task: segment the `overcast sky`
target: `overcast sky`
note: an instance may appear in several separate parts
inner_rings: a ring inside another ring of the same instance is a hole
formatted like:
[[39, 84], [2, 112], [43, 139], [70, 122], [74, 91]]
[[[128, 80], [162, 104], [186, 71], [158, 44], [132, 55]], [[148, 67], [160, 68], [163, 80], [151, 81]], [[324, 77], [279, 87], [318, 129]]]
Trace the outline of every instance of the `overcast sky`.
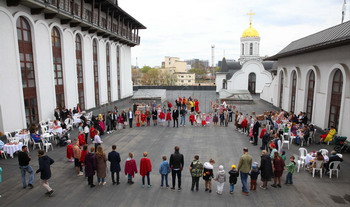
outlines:
[[[251, 9], [256, 14], [253, 18], [253, 27], [259, 31], [261, 39], [260, 56], [273, 55], [281, 50], [292, 41], [314, 33], [340, 23], [343, 0], [219, 0], [119, 0], [119, 6], [146, 26], [147, 30], [140, 30], [141, 42], [140, 46], [132, 47], [132, 65], [136, 65], [136, 56], [139, 68], [145, 65], [159, 67], [165, 56], [175, 56], [184, 60], [196, 58], [211, 60], [211, 45], [215, 45], [215, 63], [223, 58], [225, 52], [226, 59], [239, 59], [240, 38], [244, 30], [249, 27], [249, 18], [247, 14]], [[346, 20], [349, 20], [350, 6], [348, 0]]]

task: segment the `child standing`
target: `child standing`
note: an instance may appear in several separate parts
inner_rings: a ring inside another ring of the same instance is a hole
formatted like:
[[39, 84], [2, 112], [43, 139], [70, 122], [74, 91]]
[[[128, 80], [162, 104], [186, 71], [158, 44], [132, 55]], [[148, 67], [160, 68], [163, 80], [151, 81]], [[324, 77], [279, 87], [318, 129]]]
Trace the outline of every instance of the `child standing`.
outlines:
[[171, 110], [169, 108], [166, 114], [166, 120], [168, 123], [167, 127], [170, 127], [170, 125], [172, 118]]
[[256, 190], [257, 180], [258, 176], [260, 173], [256, 162], [254, 162], [252, 166], [252, 169], [250, 173], [249, 174], [251, 177], [250, 190], [253, 191], [251, 190]]
[[212, 159], [210, 159], [209, 162], [205, 162], [203, 166], [204, 167], [203, 170], [203, 178], [205, 181], [205, 191], [209, 191], [210, 194], [212, 190], [211, 189], [211, 179], [214, 178], [213, 171], [213, 166], [215, 163], [216, 162]]
[[234, 186], [237, 182], [237, 177], [239, 177], [239, 173], [236, 169], [236, 165], [232, 165], [231, 168], [231, 170], [229, 172], [230, 178], [229, 176], [230, 190], [230, 194], [233, 194], [234, 190]]
[[137, 175], [137, 169], [136, 162], [133, 158], [133, 153], [129, 152], [129, 156], [126, 161], [125, 164], [125, 175], [129, 176], [128, 177], [128, 184], [134, 184], [133, 180], [132, 182], [132, 178], [133, 178], [136, 173]]
[[189, 115], [189, 120], [192, 126], [193, 126], [193, 125], [195, 122], [195, 117], [194, 112], [191, 112], [190, 117]]
[[226, 175], [224, 169], [224, 168], [221, 164], [220, 166], [215, 179], [217, 182], [217, 194], [221, 195], [223, 192], [224, 184], [226, 180]]
[[287, 165], [286, 165], [288, 172], [286, 179], [285, 185], [286, 184], [293, 184], [293, 174], [295, 170], [296, 167], [295, 158], [296, 157], [292, 156], [290, 158], [290, 163]]
[[159, 172], [161, 175], [161, 188], [163, 188], [164, 180], [165, 180], [166, 189], [167, 188], [169, 188], [168, 181], [168, 175], [170, 172], [170, 166], [166, 156], [164, 156], [162, 157], [163, 161], [160, 166], [159, 171]]

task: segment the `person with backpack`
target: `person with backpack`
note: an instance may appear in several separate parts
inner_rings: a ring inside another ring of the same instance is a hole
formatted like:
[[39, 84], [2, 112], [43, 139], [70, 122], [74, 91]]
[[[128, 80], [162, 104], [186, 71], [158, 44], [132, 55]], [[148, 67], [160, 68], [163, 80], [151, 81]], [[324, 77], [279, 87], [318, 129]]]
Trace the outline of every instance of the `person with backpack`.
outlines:
[[200, 190], [199, 189], [199, 180], [202, 175], [203, 171], [203, 165], [199, 160], [199, 156], [195, 154], [194, 159], [191, 164], [189, 169], [192, 177], [192, 182], [191, 191], [194, 191], [194, 187], [196, 187], [196, 191]]

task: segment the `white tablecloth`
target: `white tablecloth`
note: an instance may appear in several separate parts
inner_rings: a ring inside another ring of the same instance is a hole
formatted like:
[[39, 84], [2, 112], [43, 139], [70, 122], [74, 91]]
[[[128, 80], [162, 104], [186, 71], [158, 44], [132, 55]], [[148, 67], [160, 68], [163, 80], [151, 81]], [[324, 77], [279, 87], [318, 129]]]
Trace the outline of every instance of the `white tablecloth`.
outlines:
[[15, 137], [19, 137], [21, 139], [19, 140], [28, 139], [30, 138], [30, 134], [16, 134]]
[[62, 134], [63, 130], [62, 128], [59, 128], [55, 129], [50, 129], [48, 130], [51, 134], [52, 133]]
[[21, 150], [23, 145], [20, 141], [17, 145], [11, 145], [5, 144], [3, 150], [6, 151], [13, 159], [13, 154], [16, 152]]

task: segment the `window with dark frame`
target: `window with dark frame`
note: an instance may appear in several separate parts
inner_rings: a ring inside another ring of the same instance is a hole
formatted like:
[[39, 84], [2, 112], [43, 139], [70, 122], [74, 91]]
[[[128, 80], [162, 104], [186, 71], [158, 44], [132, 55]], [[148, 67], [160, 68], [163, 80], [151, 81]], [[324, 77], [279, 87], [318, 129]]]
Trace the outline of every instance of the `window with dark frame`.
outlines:
[[17, 35], [19, 51], [20, 59], [21, 72], [23, 93], [24, 98], [24, 102], [26, 121], [28, 128], [31, 124], [35, 124], [39, 122], [38, 114], [38, 110], [36, 88], [35, 73], [33, 55], [32, 43], [31, 28], [27, 20], [23, 17], [19, 17], [16, 24], [17, 30]]
[[297, 78], [296, 73], [294, 70], [292, 73], [292, 83], [291, 88], [292, 86], [291, 97], [291, 106], [290, 111], [294, 112], [295, 114], [295, 110], [296, 94], [296, 88]]
[[97, 41], [95, 38], [93, 41], [93, 65], [94, 77], [95, 95], [95, 106], [99, 106], [100, 105], [99, 92], [99, 82], [98, 65], [98, 56], [97, 45]]
[[330, 107], [329, 118], [328, 127], [334, 126], [337, 130], [339, 126], [339, 121], [341, 105], [342, 96], [343, 88], [343, 75], [341, 70], [339, 69], [338, 68], [333, 77], [332, 85], [331, 98], [330, 103]]
[[313, 106], [314, 100], [315, 82], [315, 75], [314, 71], [311, 71], [309, 75], [308, 82], [307, 97], [307, 101], [306, 114], [308, 118], [308, 120], [312, 121]]
[[64, 86], [63, 75], [62, 60], [61, 41], [61, 37], [59, 32], [57, 28], [53, 27], [51, 36], [52, 44], [53, 61], [54, 75], [55, 88], [56, 96], [56, 103], [57, 107], [61, 107], [59, 108], [65, 107]]
[[76, 35], [76, 41], [75, 39], [76, 49], [76, 60], [77, 78], [78, 97], [78, 99], [80, 107], [81, 110], [85, 110], [84, 90], [84, 77], [83, 73], [82, 54], [82, 40], [80, 36], [81, 35]]

